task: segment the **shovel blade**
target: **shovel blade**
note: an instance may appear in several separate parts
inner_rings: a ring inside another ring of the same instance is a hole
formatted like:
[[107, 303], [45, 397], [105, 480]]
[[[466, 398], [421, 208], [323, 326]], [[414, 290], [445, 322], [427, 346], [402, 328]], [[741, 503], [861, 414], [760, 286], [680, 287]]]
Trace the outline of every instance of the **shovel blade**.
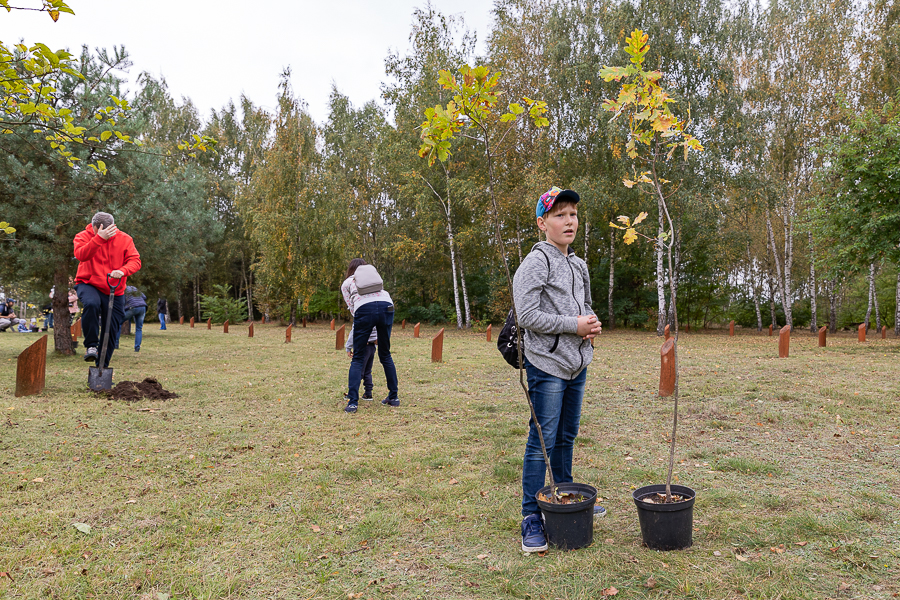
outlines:
[[94, 391], [99, 391], [110, 390], [112, 387], [113, 369], [111, 368], [100, 369], [99, 367], [89, 367], [89, 379], [88, 384], [90, 389]]

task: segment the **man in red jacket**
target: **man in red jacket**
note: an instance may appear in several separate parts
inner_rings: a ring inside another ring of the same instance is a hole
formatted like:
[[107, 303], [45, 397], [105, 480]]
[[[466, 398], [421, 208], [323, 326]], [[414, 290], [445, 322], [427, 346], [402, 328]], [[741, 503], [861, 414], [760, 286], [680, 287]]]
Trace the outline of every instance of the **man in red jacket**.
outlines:
[[[101, 321], [106, 319], [109, 303], [110, 287], [107, 276], [111, 278], [110, 283], [116, 286], [112, 315], [109, 325], [109, 340], [103, 366], [107, 368], [117, 343], [124, 318], [124, 297], [127, 276], [132, 275], [141, 268], [141, 260], [131, 236], [117, 229], [112, 215], [104, 212], [97, 212], [85, 229], [76, 235], [74, 241], [74, 257], [80, 262], [75, 279], [77, 295], [83, 306], [82, 328], [86, 350], [84, 361], [95, 361], [100, 366], [99, 349], [101, 334]], [[103, 333], [108, 325], [103, 323]]]

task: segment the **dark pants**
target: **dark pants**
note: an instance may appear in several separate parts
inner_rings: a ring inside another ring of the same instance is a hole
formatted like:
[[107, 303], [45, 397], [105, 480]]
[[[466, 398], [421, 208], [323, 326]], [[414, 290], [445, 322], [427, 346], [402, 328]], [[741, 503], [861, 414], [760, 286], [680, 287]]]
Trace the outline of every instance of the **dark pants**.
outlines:
[[[95, 347], [101, 349], [102, 336], [106, 331], [107, 324], [103, 323], [103, 327], [101, 331], [101, 322], [106, 319], [109, 306], [109, 296], [100, 292], [92, 285], [80, 283], [75, 287], [79, 300], [82, 304], [82, 328], [85, 348]], [[108, 367], [111, 358], [118, 343], [121, 327], [124, 320], [124, 296], [114, 296], [112, 316], [109, 326], [109, 340], [107, 346], [107, 351], [103, 367]]]
[[353, 338], [353, 344], [354, 352], [350, 366], [348, 388], [349, 404], [357, 404], [359, 396], [359, 387], [364, 368], [364, 362], [369, 338], [373, 329], [377, 331], [377, 350], [380, 361], [384, 369], [390, 399], [398, 399], [398, 380], [395, 366], [390, 353], [390, 339], [394, 313], [394, 306], [387, 302], [370, 302], [357, 308], [354, 315]]
[[[587, 371], [586, 367], [573, 380], [565, 380], [546, 373], [534, 366], [525, 358], [525, 363], [529, 392], [536, 416], [540, 424], [555, 483], [573, 482], [572, 465], [574, 443], [579, 430], [581, 410]], [[523, 489], [522, 512], [523, 518], [540, 512], [535, 495], [545, 484], [546, 467], [534, 418], [529, 421], [529, 434], [524, 455], [522, 481]]]
[[370, 342], [366, 344], [364, 360], [364, 367], [362, 379], [365, 395], [371, 397], [373, 389], [372, 369], [374, 362], [374, 358], [376, 351], [376, 346], [374, 342]]

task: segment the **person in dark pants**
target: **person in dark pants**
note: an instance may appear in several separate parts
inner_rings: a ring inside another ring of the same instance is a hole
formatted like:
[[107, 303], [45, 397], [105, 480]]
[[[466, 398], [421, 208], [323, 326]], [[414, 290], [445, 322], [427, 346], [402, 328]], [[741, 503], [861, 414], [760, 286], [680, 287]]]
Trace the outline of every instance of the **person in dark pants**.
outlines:
[[165, 298], [159, 297], [157, 304], [157, 311], [159, 320], [161, 325], [160, 330], [166, 330], [166, 314], [168, 313], [167, 302]]
[[[75, 279], [78, 300], [82, 303], [82, 329], [86, 351], [84, 358], [88, 362], [93, 361], [99, 366], [108, 367], [118, 340], [124, 317], [124, 296], [127, 277], [137, 272], [141, 266], [140, 256], [135, 247], [133, 238], [116, 227], [113, 216], [104, 212], [97, 212], [84, 230], [77, 234], [74, 240], [74, 254], [79, 263]], [[106, 331], [109, 326], [109, 340], [106, 356], [101, 359], [99, 352], [102, 336]], [[110, 323], [102, 323], [107, 317], [111, 284], [116, 286]]]
[[135, 324], [135, 340], [134, 351], [139, 353], [142, 341], [142, 330], [145, 318], [147, 308], [146, 295], [142, 293], [134, 286], [127, 286], [125, 296], [125, 309], [124, 320], [132, 320]]

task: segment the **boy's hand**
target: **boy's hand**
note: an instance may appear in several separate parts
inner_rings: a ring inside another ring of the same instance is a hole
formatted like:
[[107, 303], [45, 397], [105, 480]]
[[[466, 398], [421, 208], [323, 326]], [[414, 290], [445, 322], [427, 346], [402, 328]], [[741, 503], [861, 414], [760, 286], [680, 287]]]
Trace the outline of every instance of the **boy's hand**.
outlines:
[[352, 359], [353, 353], [353, 351], [351, 350], [347, 350], [347, 357], [351, 359]]
[[587, 316], [578, 316], [578, 322], [577, 335], [581, 336], [584, 339], [592, 339], [597, 335], [601, 333], [602, 327], [596, 316], [592, 315]]

